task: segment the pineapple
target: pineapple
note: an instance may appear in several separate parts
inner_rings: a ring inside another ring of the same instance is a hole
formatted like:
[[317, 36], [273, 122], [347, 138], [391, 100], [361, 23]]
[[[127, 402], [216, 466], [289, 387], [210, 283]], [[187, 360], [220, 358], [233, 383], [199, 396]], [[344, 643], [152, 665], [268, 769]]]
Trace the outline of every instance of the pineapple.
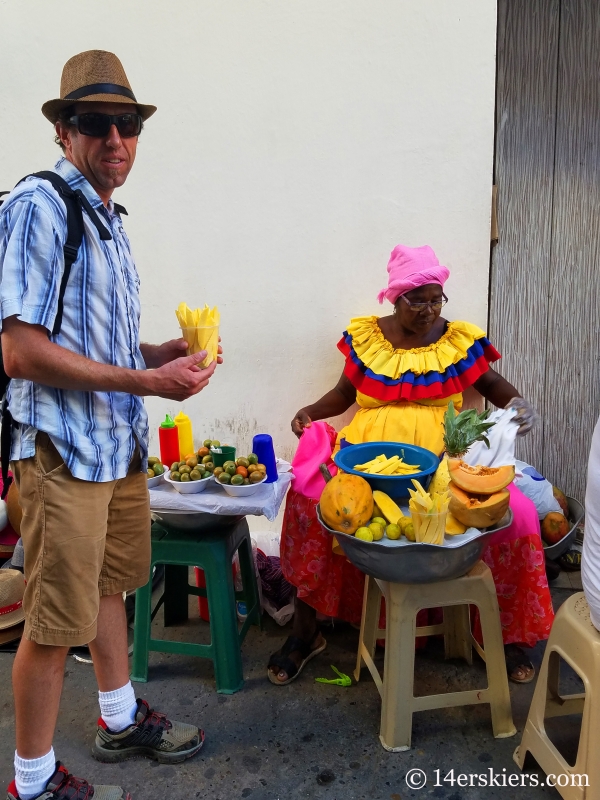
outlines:
[[471, 445], [478, 441], [484, 441], [489, 448], [489, 442], [485, 434], [495, 423], [486, 421], [490, 412], [488, 408], [479, 415], [475, 409], [469, 409], [456, 414], [453, 402], [450, 402], [444, 418], [444, 442], [448, 458], [461, 458], [467, 451]]
[[446, 452], [431, 482], [429, 489], [434, 492], [442, 492], [447, 489], [451, 479], [449, 467], [449, 459], [460, 459], [474, 442], [483, 441], [490, 446], [485, 434], [495, 423], [485, 421], [489, 415], [489, 409], [480, 414], [472, 408], [456, 414], [453, 402], [450, 402], [444, 418], [444, 441]]

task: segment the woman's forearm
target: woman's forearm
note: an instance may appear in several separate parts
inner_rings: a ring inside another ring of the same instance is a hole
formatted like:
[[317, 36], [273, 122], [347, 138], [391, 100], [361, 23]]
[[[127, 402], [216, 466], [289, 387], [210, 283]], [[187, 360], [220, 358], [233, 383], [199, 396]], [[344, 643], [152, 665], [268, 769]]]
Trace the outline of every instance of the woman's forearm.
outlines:
[[490, 369], [475, 382], [474, 387], [484, 398], [492, 403], [499, 408], [505, 408], [512, 399], [522, 396], [518, 389], [511, 384], [494, 370]]

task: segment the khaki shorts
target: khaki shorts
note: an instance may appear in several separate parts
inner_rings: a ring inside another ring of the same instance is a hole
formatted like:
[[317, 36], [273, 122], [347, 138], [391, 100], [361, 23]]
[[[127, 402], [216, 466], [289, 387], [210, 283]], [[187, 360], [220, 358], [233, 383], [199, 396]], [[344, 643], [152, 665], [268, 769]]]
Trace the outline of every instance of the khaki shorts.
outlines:
[[19, 498], [23, 513], [21, 529], [25, 555], [25, 577], [27, 581], [23, 604], [25, 613], [24, 637], [44, 645], [73, 646], [87, 644], [95, 638], [100, 596], [119, 594], [145, 585], [149, 578], [151, 540], [150, 535], [151, 523], [146, 473], [140, 472], [140, 455], [137, 450], [126, 478], [104, 483], [84, 481], [73, 477], [46, 433], [37, 433], [35, 456], [11, 463], [19, 491]]

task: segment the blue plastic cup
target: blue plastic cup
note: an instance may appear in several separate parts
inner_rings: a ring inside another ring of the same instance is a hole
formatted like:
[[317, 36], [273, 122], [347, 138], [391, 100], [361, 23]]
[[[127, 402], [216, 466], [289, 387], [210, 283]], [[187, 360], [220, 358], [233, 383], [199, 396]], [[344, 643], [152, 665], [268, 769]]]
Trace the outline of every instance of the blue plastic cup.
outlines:
[[258, 456], [258, 462], [266, 466], [267, 475], [265, 483], [277, 482], [278, 478], [277, 467], [272, 438], [269, 434], [256, 434], [253, 439], [252, 451]]

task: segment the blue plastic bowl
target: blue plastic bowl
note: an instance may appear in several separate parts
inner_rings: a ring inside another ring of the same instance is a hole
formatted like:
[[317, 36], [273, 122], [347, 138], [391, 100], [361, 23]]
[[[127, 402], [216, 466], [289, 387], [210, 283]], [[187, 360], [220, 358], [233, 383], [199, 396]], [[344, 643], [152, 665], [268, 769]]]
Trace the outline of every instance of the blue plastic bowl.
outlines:
[[[344, 472], [362, 477], [367, 481], [373, 490], [379, 490], [396, 499], [404, 499], [409, 497], [408, 489], [413, 488], [412, 479], [417, 479], [426, 490], [439, 464], [439, 458], [433, 452], [417, 446], [395, 442], [369, 442], [364, 444], [352, 445], [348, 444], [334, 456], [335, 463]], [[388, 457], [399, 455], [406, 463], [419, 465], [419, 470], [413, 474], [400, 476], [378, 476], [354, 470], [353, 465], [365, 463], [382, 454]]]

